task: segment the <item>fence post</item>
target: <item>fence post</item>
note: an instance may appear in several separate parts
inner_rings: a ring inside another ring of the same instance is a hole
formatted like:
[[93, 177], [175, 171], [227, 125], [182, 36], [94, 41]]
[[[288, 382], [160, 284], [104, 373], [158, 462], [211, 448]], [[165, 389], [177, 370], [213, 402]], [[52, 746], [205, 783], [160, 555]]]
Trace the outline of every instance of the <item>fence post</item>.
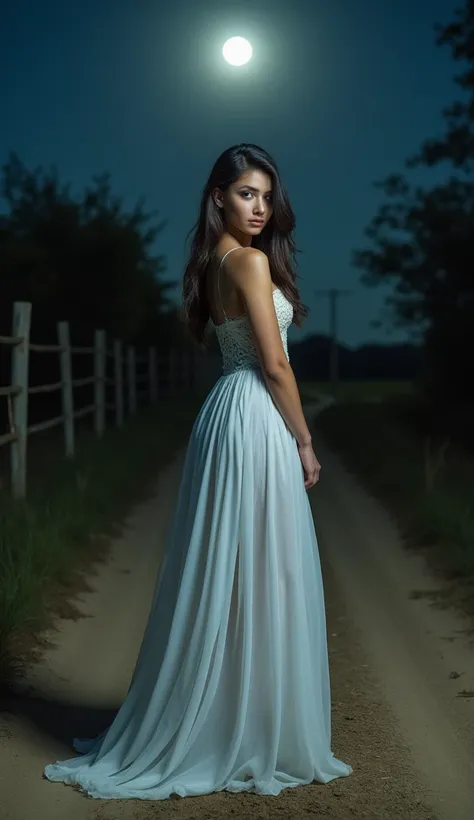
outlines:
[[102, 436], [105, 429], [105, 418], [106, 402], [105, 404], [106, 386], [105, 380], [106, 372], [106, 339], [104, 330], [95, 330], [94, 375], [95, 413], [95, 431], [97, 436]]
[[129, 346], [127, 352], [127, 365], [128, 387], [128, 408], [130, 416], [135, 415], [137, 408], [136, 383], [136, 367], [135, 350], [133, 346]]
[[22, 341], [13, 347], [11, 371], [11, 377], [12, 385], [19, 388], [19, 392], [12, 397], [12, 417], [13, 425], [17, 438], [11, 443], [11, 473], [12, 493], [15, 498], [20, 499], [26, 497], [27, 471], [28, 403], [29, 373], [29, 348], [31, 317], [31, 303], [25, 302], [15, 302], [13, 308], [13, 323], [12, 336], [21, 337]]
[[67, 457], [73, 457], [75, 448], [73, 395], [72, 382], [71, 352], [69, 326], [68, 321], [58, 322], [58, 340], [61, 348], [60, 355], [60, 367], [62, 387], [62, 406], [64, 421], [65, 451]]
[[156, 404], [158, 399], [158, 390], [157, 369], [156, 347], [149, 347], [149, 357], [148, 361], [149, 367], [149, 389], [150, 399], [152, 404]]
[[124, 417], [123, 390], [123, 369], [122, 348], [122, 344], [120, 340], [115, 340], [114, 345], [114, 351], [115, 397], [116, 419], [116, 423], [119, 428], [123, 425]]

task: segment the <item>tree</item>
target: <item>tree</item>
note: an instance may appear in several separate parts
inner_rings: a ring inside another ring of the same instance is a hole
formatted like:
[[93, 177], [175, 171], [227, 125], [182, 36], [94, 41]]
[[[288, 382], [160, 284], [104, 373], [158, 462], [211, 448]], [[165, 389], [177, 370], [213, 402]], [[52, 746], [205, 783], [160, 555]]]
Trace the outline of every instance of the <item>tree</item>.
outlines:
[[61, 184], [55, 171], [27, 170], [14, 153], [3, 167], [2, 193], [9, 211], [0, 218], [0, 282], [2, 290], [2, 303], [11, 306], [11, 301], [23, 299], [35, 303], [33, 317], [44, 322], [67, 319], [87, 334], [94, 328], [101, 327], [113, 335], [131, 341], [151, 341], [161, 336], [160, 314], [169, 320], [174, 311], [167, 292], [175, 285], [163, 278], [166, 267], [164, 256], [153, 254], [153, 247], [165, 223], [154, 223], [155, 215], [146, 213], [141, 202], [130, 212], [125, 211], [121, 202], [112, 192], [110, 177], [106, 175], [96, 177], [78, 200], [72, 197], [69, 187]]
[[451, 44], [454, 59], [468, 61], [468, 69], [454, 79], [469, 98], [444, 111], [447, 129], [443, 138], [425, 141], [417, 155], [406, 162], [409, 168], [422, 164], [430, 166], [443, 161], [449, 161], [457, 173], [446, 182], [429, 189], [411, 186], [403, 174], [392, 175], [380, 184], [388, 200], [379, 210], [366, 231], [372, 247], [354, 252], [354, 262], [364, 273], [362, 279], [368, 286], [391, 282], [395, 290], [389, 300], [396, 324], [410, 327], [421, 334], [424, 341], [431, 388], [438, 395], [449, 396], [450, 400], [474, 400], [474, 369], [465, 353], [474, 341], [474, 183], [470, 175], [474, 160], [474, 0], [467, 0], [465, 7], [457, 12], [455, 22], [438, 30], [438, 44]]
[[431, 139], [424, 142], [418, 155], [408, 161], [408, 165], [424, 164], [434, 165], [444, 160], [451, 162], [455, 167], [468, 171], [472, 170], [474, 162], [474, 0], [465, 0], [464, 6], [456, 11], [454, 21], [446, 26], [436, 26], [438, 46], [450, 45], [453, 60], [467, 62], [467, 68], [455, 77], [455, 81], [466, 95], [466, 100], [458, 102], [443, 111], [447, 125], [446, 134], [440, 139]]

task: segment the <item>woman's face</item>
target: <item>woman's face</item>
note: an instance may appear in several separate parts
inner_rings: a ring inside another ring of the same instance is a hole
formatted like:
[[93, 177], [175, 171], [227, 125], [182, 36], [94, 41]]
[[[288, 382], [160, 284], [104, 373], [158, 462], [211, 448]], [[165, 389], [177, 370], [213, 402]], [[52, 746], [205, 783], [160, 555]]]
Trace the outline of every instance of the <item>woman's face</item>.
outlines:
[[270, 176], [261, 170], [251, 169], [242, 174], [226, 191], [222, 192], [218, 189], [214, 192], [214, 198], [217, 205], [224, 210], [227, 227], [233, 232], [237, 231], [251, 237], [259, 235], [267, 224], [273, 214], [272, 195], [272, 180]]

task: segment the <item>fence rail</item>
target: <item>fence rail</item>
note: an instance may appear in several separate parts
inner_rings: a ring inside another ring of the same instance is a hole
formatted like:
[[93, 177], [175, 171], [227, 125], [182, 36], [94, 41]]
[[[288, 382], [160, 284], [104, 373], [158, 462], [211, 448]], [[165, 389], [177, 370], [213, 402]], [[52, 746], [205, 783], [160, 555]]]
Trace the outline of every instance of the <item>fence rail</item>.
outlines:
[[[73, 457], [75, 452], [75, 421], [89, 415], [93, 416], [94, 429], [97, 436], [103, 436], [106, 427], [107, 411], [114, 412], [116, 426], [123, 426], [126, 410], [131, 417], [137, 412], [138, 404], [144, 397], [151, 403], [157, 403], [160, 393], [158, 370], [160, 360], [154, 347], [149, 348], [146, 355], [138, 355], [133, 346], [124, 347], [120, 340], [113, 340], [113, 347], [108, 350], [105, 330], [95, 330], [94, 346], [71, 346], [68, 322], [59, 322], [57, 326], [58, 344], [32, 344], [30, 338], [32, 304], [25, 302], [15, 302], [13, 307], [12, 336], [0, 336], [0, 344], [11, 348], [11, 385], [0, 386], [0, 397], [6, 397], [8, 412], [8, 432], [0, 436], [0, 446], [11, 445], [11, 490], [14, 498], [25, 498], [27, 488], [27, 442], [30, 435], [63, 425], [65, 453], [67, 457]], [[47, 384], [29, 385], [30, 352], [59, 355], [61, 380]], [[29, 396], [61, 392], [61, 413], [55, 417], [33, 424], [28, 424]], [[175, 351], [171, 350], [167, 364], [170, 379], [175, 387], [179, 375], [187, 378], [178, 380], [187, 390], [191, 387], [195, 373], [188, 356], [194, 357], [192, 352], [187, 354], [185, 367], [178, 375], [175, 370], [181, 366]], [[73, 379], [72, 357], [88, 353], [93, 359], [93, 375]], [[73, 389], [93, 385], [94, 401], [82, 407], [75, 406]], [[107, 362], [113, 360], [113, 377], [107, 377]], [[113, 388], [114, 401], [107, 401], [107, 387]], [[144, 364], [145, 370], [137, 370]]]

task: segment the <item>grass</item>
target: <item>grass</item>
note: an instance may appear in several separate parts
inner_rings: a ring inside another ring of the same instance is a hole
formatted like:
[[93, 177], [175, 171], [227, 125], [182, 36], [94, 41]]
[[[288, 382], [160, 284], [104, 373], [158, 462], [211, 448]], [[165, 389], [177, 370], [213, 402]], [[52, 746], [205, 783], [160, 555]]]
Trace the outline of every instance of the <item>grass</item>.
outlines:
[[133, 503], [143, 497], [149, 483], [186, 440], [201, 401], [195, 397], [188, 400], [167, 401], [157, 407], [142, 412], [121, 430], [110, 429], [100, 441], [88, 432], [78, 437], [76, 458], [67, 461], [54, 446], [48, 456], [41, 448], [42, 457], [30, 459], [28, 497], [25, 501], [14, 501], [8, 492], [0, 490], [0, 679], [4, 685], [20, 674], [24, 665], [22, 658], [48, 623], [48, 611], [52, 608], [67, 609], [67, 600], [80, 584], [77, 573], [96, 560], [104, 560], [111, 536], [117, 529], [117, 525]]
[[412, 395], [414, 390], [413, 383], [406, 381], [343, 381], [333, 384], [326, 382], [302, 382], [299, 387], [303, 400], [308, 401], [316, 399], [318, 395], [324, 394], [332, 396], [338, 401], [380, 401], [393, 396]]
[[383, 384], [379, 392], [375, 382], [366, 393], [361, 389], [353, 393], [340, 388], [341, 399], [318, 416], [317, 425], [334, 449], [342, 455], [348, 466], [361, 476], [370, 490], [395, 513], [409, 542], [425, 549], [431, 564], [452, 579], [474, 580], [474, 459], [448, 437], [440, 439], [426, 432], [429, 428], [428, 420], [420, 426], [420, 413], [415, 390], [406, 385], [387, 389]]

